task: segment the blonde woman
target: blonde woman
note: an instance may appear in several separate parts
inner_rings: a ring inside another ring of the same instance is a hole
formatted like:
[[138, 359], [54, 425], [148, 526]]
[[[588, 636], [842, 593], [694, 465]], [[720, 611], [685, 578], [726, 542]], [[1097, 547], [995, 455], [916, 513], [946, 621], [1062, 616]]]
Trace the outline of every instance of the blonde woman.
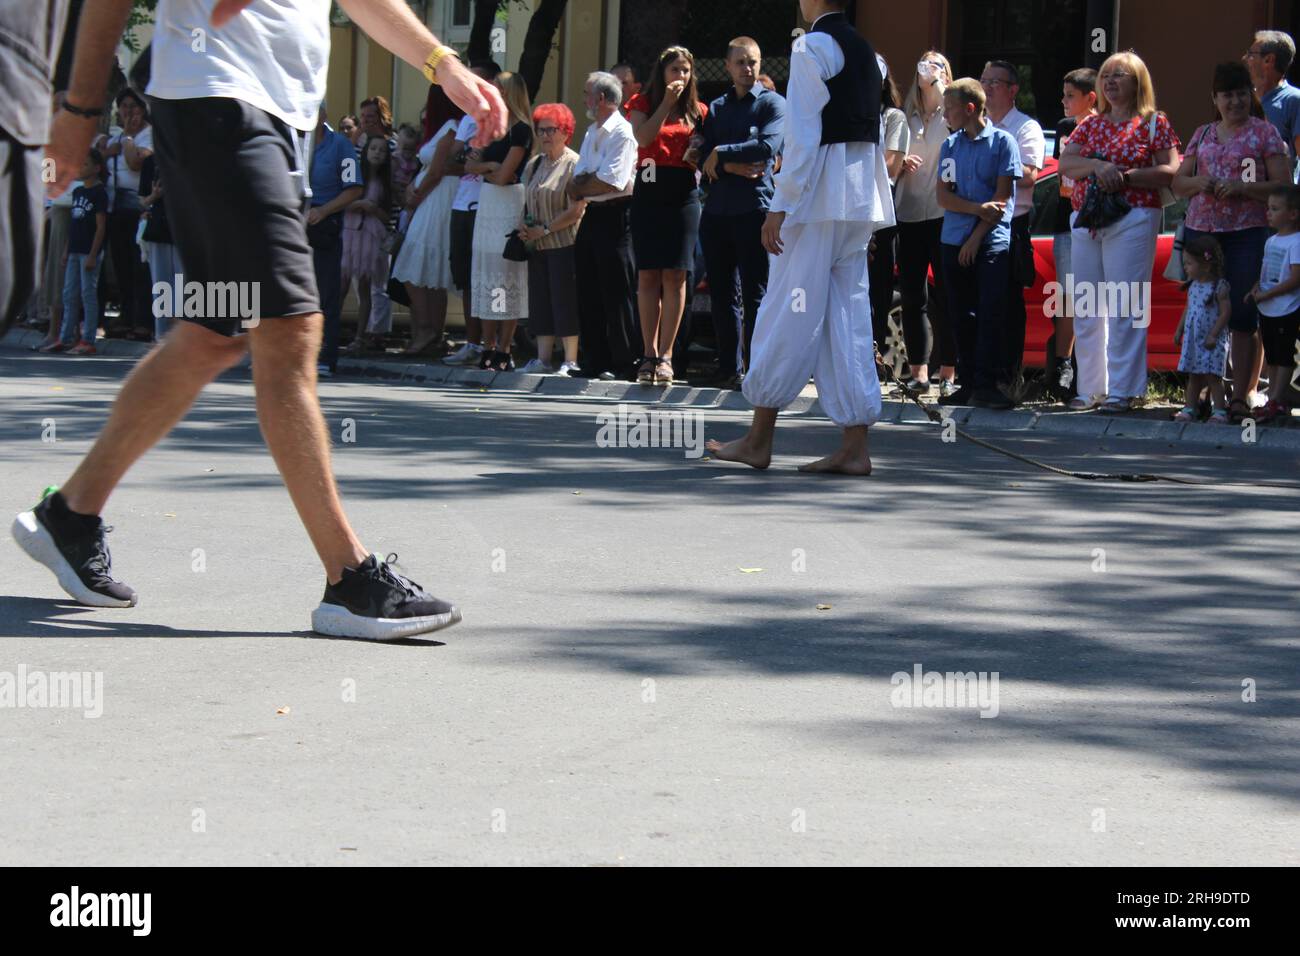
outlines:
[[1102, 191], [1123, 194], [1131, 209], [1117, 222], [1098, 230], [1072, 228], [1071, 264], [1077, 289], [1092, 291], [1075, 305], [1075, 322], [1078, 397], [1070, 402], [1071, 409], [1082, 410], [1100, 406], [1102, 413], [1127, 412], [1145, 397], [1147, 382], [1147, 328], [1151, 314], [1141, 312], [1144, 296], [1127, 296], [1128, 306], [1114, 315], [1104, 315], [1104, 302], [1125, 302], [1125, 298], [1098, 294], [1115, 282], [1125, 289], [1144, 288], [1151, 280], [1162, 215], [1161, 188], [1170, 186], [1179, 163], [1180, 142], [1167, 117], [1157, 110], [1154, 87], [1146, 64], [1133, 52], [1113, 54], [1099, 70], [1097, 115], [1083, 117], [1061, 154], [1060, 174], [1077, 182], [1071, 200], [1077, 215], [1088, 192], [1085, 181], [1094, 176]]
[[[955, 393], [955, 369], [957, 357], [956, 335], [948, 313], [946, 285], [942, 277], [942, 231], [944, 211], [939, 207], [936, 194], [940, 150], [950, 134], [943, 112], [943, 91], [954, 82], [948, 58], [933, 49], [922, 54], [903, 106], [910, 136], [909, 145], [897, 183], [895, 201], [898, 235], [898, 281], [902, 304], [902, 323], [910, 370], [909, 387], [921, 392], [929, 390], [929, 365], [933, 357], [939, 366], [941, 398]], [[933, 295], [929, 295], [927, 276], [932, 270], [935, 277]]]
[[478, 367], [500, 371], [513, 371], [514, 365], [510, 352], [517, 321], [528, 313], [527, 263], [507, 260], [502, 255], [508, 235], [513, 234], [523, 217], [526, 193], [520, 177], [533, 150], [534, 132], [530, 99], [523, 77], [515, 73], [501, 72], [495, 81], [507, 106], [510, 126], [506, 133], [464, 164], [466, 172], [484, 177], [474, 227], [471, 275], [471, 309], [483, 321], [483, 354]]

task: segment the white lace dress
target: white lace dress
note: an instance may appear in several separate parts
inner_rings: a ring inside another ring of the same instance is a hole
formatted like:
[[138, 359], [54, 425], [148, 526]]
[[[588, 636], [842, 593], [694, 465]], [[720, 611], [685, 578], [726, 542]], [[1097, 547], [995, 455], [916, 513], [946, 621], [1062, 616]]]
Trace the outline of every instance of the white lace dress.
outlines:
[[[399, 281], [423, 288], [448, 289], [452, 286], [450, 263], [450, 228], [451, 210], [459, 182], [457, 176], [443, 178], [416, 210], [406, 231], [406, 237], [393, 266], [392, 276]], [[455, 132], [457, 121], [450, 120], [420, 149], [419, 158], [423, 166], [413, 183], [417, 188], [426, 178], [437, 145], [448, 131]]]
[[516, 262], [505, 259], [502, 255], [508, 233], [514, 231], [522, 221], [525, 204], [525, 187], [521, 183], [501, 186], [483, 182], [474, 228], [471, 276], [471, 308], [474, 316], [486, 320], [524, 319], [528, 315], [527, 262]]

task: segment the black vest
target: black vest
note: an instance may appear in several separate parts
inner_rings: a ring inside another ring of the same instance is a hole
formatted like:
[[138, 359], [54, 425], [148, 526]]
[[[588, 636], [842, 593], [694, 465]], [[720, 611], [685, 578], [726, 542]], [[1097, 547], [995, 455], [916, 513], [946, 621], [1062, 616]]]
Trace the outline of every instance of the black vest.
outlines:
[[832, 13], [821, 16], [811, 31], [828, 34], [837, 42], [846, 59], [843, 69], [826, 83], [831, 97], [822, 112], [822, 144], [857, 142], [879, 143], [882, 90], [882, 80], [873, 46], [855, 30], [842, 13]]

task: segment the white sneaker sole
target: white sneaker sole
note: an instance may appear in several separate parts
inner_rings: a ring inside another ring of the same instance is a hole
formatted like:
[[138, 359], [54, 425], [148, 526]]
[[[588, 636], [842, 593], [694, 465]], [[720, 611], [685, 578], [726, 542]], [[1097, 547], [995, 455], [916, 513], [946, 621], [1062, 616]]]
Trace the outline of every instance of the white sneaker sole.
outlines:
[[100, 594], [90, 589], [80, 580], [75, 571], [62, 555], [46, 528], [39, 521], [32, 510], [18, 514], [11, 527], [11, 533], [17, 543], [32, 559], [45, 566], [54, 573], [61, 588], [77, 602], [86, 606], [119, 608], [135, 606], [135, 600], [125, 601]]
[[460, 610], [454, 607], [446, 614], [414, 618], [391, 619], [366, 617], [355, 614], [342, 606], [322, 603], [312, 612], [312, 629], [317, 633], [328, 636], [347, 637], [379, 641], [390, 641], [432, 632], [452, 626], [461, 620]]

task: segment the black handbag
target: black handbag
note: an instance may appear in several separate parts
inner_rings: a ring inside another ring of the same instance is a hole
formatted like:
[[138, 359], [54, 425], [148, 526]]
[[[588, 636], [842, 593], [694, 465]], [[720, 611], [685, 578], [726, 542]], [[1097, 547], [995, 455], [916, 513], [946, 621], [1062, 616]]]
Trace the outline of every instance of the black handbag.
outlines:
[[1103, 229], [1117, 222], [1130, 212], [1131, 207], [1121, 192], [1110, 193], [1103, 190], [1096, 176], [1092, 175], [1087, 179], [1085, 197], [1073, 224], [1074, 228], [1097, 230]]
[[529, 250], [524, 241], [519, 237], [517, 232], [507, 233], [507, 240], [501, 256], [508, 260], [518, 262], [526, 262], [529, 257]]

